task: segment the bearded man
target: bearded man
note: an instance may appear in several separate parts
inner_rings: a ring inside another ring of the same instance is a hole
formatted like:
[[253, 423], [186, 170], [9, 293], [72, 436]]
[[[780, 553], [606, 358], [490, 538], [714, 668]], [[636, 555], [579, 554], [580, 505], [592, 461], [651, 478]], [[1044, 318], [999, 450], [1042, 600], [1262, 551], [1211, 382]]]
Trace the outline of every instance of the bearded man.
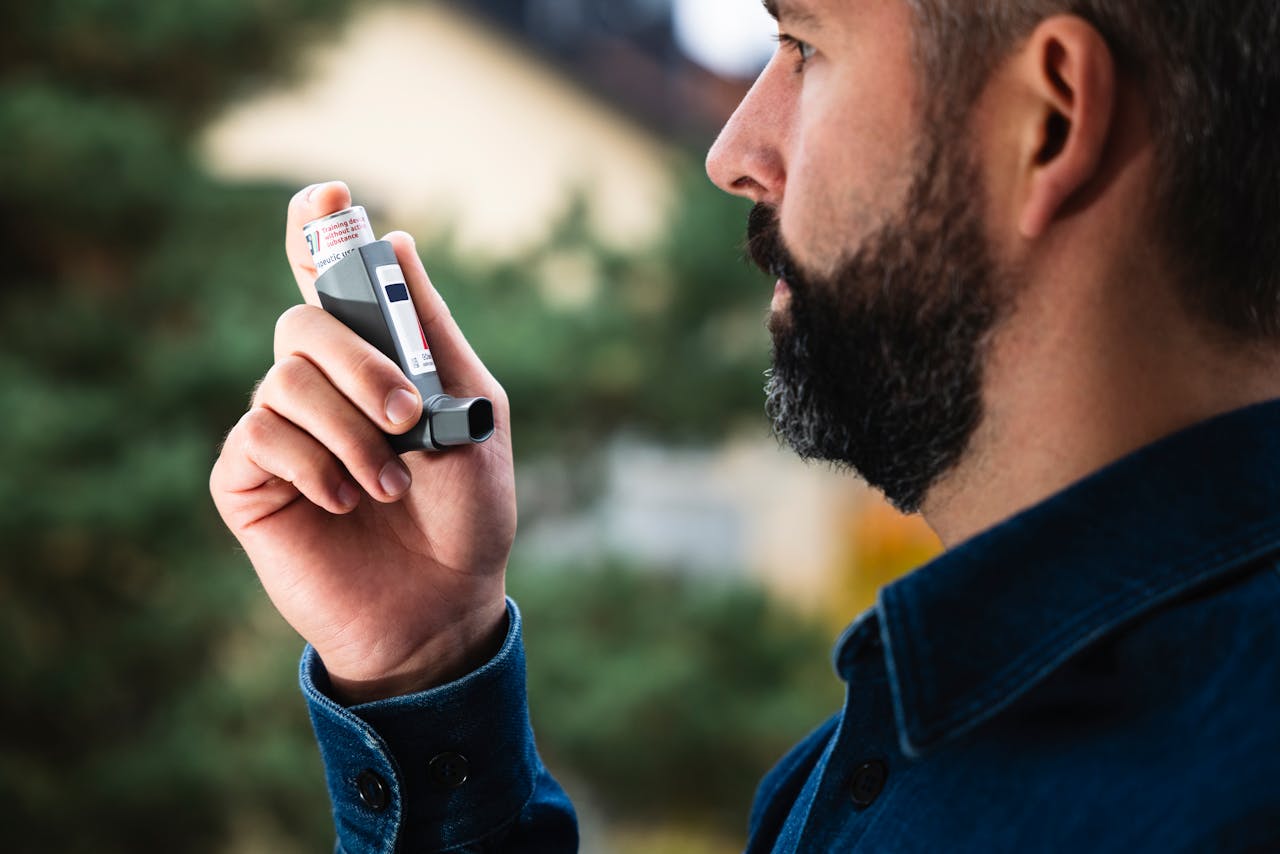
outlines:
[[[721, 134], [707, 161], [714, 182], [756, 203], [748, 225], [751, 257], [777, 278], [770, 319], [775, 358], [766, 403], [777, 433], [803, 456], [848, 466], [906, 511], [920, 510], [949, 550], [889, 588], [840, 640], [835, 664], [849, 688], [844, 708], [792, 750], [761, 783], [750, 821], [749, 851], [1258, 851], [1280, 847], [1280, 413], [1280, 6], [1260, 0], [765, 0], [780, 25], [780, 49]], [[491, 397], [499, 430], [488, 444], [442, 455], [395, 457], [382, 433], [408, 430], [422, 403], [394, 365], [319, 309], [301, 224], [350, 204], [344, 184], [309, 187], [290, 204], [287, 250], [308, 305], [289, 310], [277, 324], [276, 359], [213, 468], [211, 492], [280, 611], [309, 643], [300, 674], [324, 757], [341, 851], [571, 851], [578, 845], [573, 807], [539, 761], [527, 719], [520, 617], [502, 583], [516, 521], [507, 398], [462, 337], [404, 234], [391, 235], [450, 393]]]

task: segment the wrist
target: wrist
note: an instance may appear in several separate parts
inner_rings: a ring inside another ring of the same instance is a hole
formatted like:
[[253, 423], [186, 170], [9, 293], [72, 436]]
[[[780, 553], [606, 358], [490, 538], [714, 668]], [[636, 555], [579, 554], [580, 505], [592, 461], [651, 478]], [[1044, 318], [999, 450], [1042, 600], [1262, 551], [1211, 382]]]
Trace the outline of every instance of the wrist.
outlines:
[[335, 701], [349, 707], [424, 692], [456, 681], [484, 666], [500, 651], [508, 633], [508, 616], [505, 595], [490, 606], [473, 611], [444, 631], [435, 634], [400, 665], [378, 674], [351, 673], [328, 671]]

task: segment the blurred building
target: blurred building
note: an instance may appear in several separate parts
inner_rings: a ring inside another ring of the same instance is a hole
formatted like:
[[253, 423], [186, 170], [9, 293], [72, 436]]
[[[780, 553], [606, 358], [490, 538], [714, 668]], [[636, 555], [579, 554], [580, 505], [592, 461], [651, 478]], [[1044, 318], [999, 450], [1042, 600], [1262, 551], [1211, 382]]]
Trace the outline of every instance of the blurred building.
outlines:
[[[714, 21], [716, 31], [742, 35], [730, 25], [748, 15], [769, 29], [767, 16], [750, 0], [644, 0], [452, 0], [454, 6], [477, 14], [528, 45], [540, 55], [611, 104], [617, 105], [665, 137], [704, 147], [743, 96], [747, 84], [763, 64], [752, 59], [759, 56], [761, 38], [745, 45], [745, 63], [707, 63], [719, 53], [698, 49], [710, 45], [711, 27], [693, 39], [680, 25], [691, 17], [683, 10], [693, 8], [733, 7]], [[706, 65], [721, 65], [721, 74]]]
[[386, 215], [386, 228], [448, 229], [463, 248], [503, 253], [537, 242], [578, 192], [589, 201], [601, 236], [615, 245], [640, 248], [660, 231], [672, 191], [671, 161], [681, 140], [705, 145], [745, 89], [745, 82], [720, 78], [683, 56], [675, 42], [660, 2], [579, 3], [572, 0], [476, 0], [472, 2], [375, 3], [360, 10], [337, 42], [313, 51], [297, 87], [261, 95], [237, 106], [212, 125], [205, 139], [206, 156], [216, 173], [230, 179], [264, 177], [307, 183], [335, 178], [346, 179], [361, 202]]
[[[631, 559], [657, 567], [706, 576], [745, 575], [764, 582], [767, 587], [803, 610], [820, 611], [829, 595], [835, 570], [849, 559], [846, 522], [858, 516], [872, 497], [853, 480], [820, 467], [803, 466], [789, 453], [770, 441], [738, 440], [712, 450], [666, 448], [624, 440], [613, 444], [607, 456], [603, 499], [588, 512], [541, 520], [521, 534], [519, 549], [535, 563], [586, 562]], [[520, 480], [522, 494], [547, 488], [536, 470]]]
[[[879, 588], [931, 558], [940, 548], [936, 538], [919, 517], [903, 517], [852, 476], [819, 464], [807, 465], [771, 440], [739, 439], [712, 450], [668, 448], [622, 440], [609, 447], [602, 500], [588, 511], [543, 518], [521, 529], [517, 558], [533, 563], [580, 564], [621, 559], [708, 577], [747, 575], [796, 608], [827, 619], [838, 628], [872, 604]], [[537, 492], [555, 492], [555, 474], [532, 467], [520, 473], [521, 500]]]

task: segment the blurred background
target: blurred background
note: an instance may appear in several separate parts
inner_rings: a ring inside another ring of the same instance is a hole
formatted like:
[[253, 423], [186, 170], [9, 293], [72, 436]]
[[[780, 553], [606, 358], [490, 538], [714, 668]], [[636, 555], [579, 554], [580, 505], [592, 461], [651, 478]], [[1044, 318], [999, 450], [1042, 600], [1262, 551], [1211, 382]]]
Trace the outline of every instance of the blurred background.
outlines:
[[300, 185], [341, 177], [383, 230], [408, 228], [470, 340], [511, 394], [522, 518], [508, 584], [525, 611], [532, 713], [544, 757], [578, 804], [586, 852], [727, 852], [741, 849], [754, 785], [791, 744], [839, 708], [842, 690], [828, 663], [831, 644], [883, 585], [933, 555], [938, 545], [919, 520], [900, 518], [852, 479], [799, 463], [770, 438], [762, 410], [768, 343], [763, 321], [773, 287], [741, 259], [746, 203], [721, 196], [701, 175], [702, 154], [772, 50], [772, 23], [754, 0], [186, 0], [51, 0], [8, 7], [0, 37], [0, 413], [0, 823], [7, 852], [308, 852], [332, 850], [329, 805], [295, 673], [301, 642], [275, 614], [207, 496], [207, 476], [222, 436], [245, 410], [253, 383], [269, 368], [274, 318], [297, 298], [281, 245], [286, 201]]

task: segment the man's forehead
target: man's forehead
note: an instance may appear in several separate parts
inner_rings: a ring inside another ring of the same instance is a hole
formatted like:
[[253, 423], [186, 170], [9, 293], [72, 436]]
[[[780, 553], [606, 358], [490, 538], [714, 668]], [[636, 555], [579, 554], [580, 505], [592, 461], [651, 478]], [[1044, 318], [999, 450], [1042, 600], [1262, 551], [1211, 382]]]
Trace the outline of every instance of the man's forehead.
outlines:
[[817, 7], [821, 5], [813, 0], [762, 0], [764, 7], [769, 14], [781, 23], [816, 25], [821, 22]]

